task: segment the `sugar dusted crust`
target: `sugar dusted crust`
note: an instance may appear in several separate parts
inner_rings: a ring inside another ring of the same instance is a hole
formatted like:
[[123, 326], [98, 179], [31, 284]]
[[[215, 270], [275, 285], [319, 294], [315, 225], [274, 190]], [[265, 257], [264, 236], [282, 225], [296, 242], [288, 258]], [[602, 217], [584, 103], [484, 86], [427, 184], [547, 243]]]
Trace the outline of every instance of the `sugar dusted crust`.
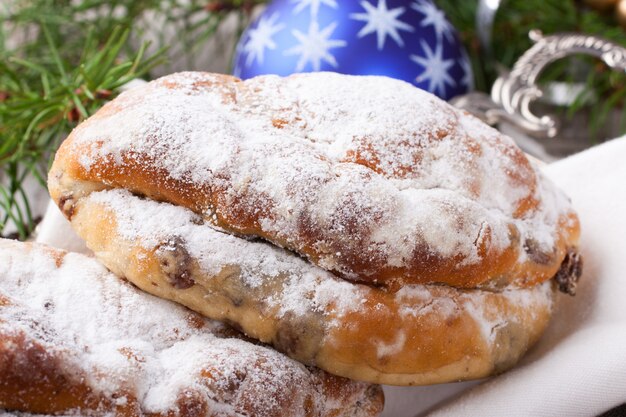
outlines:
[[581, 268], [577, 250], [580, 224], [566, 197], [554, 187], [508, 138], [432, 96], [401, 82], [379, 77], [357, 77], [320, 73], [279, 78], [268, 75], [243, 82], [233, 77], [202, 73], [182, 73], [168, 76], [121, 95], [79, 126], [61, 146], [48, 178], [51, 195], [82, 238], [108, 268], [149, 292], [178, 302], [209, 317], [227, 322], [301, 362], [353, 379], [399, 385], [428, 384], [483, 377], [510, 368], [538, 338], [549, 320], [556, 284], [550, 279], [557, 276], [560, 288], [572, 293]]
[[440, 283], [461, 287], [503, 288], [508, 285], [532, 286], [555, 276], [569, 248], [577, 246], [579, 223], [566, 198], [533, 166], [511, 140], [433, 96], [400, 81], [379, 77], [353, 77], [334, 74], [304, 74], [283, 78], [264, 76], [242, 82], [234, 77], [204, 73], [181, 73], [168, 76], [121, 95], [76, 129], [61, 147], [51, 174], [51, 194], [69, 211], [74, 200], [95, 188], [126, 188], [137, 194], [189, 208], [215, 226], [231, 233], [261, 238], [305, 256], [311, 262], [351, 280], [390, 285]]
[[150, 296], [121, 281], [93, 259], [40, 246], [0, 240], [0, 408], [47, 415], [94, 416], [198, 417], [207, 415], [228, 417], [255, 416], [263, 417], [302, 416], [376, 416], [382, 411], [382, 392], [377, 386], [349, 381], [300, 364], [271, 349], [245, 341], [238, 332], [167, 301]]
[[217, 231], [188, 209], [136, 197], [126, 191], [110, 190], [93, 193], [77, 202], [71, 224], [100, 260], [117, 275], [124, 276], [143, 290], [161, 297], [174, 300], [209, 317], [232, 324], [251, 337], [267, 343], [303, 363], [317, 366], [331, 373], [359, 380], [396, 385], [420, 385], [483, 377], [510, 368], [538, 338], [550, 318], [555, 285], [549, 282], [525, 289], [514, 289], [495, 292], [480, 290], [459, 290], [448, 286], [415, 284], [392, 290], [348, 282], [286, 251], [264, 242], [246, 240]]

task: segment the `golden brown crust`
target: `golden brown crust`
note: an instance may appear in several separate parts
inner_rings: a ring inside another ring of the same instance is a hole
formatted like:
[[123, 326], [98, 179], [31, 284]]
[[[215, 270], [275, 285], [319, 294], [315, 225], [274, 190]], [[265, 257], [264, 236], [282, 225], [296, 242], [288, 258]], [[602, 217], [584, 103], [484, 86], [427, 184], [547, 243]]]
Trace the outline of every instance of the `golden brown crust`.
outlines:
[[84, 382], [84, 377], [75, 368], [72, 373], [63, 370], [63, 356], [62, 352], [52, 350], [22, 332], [11, 332], [6, 329], [7, 323], [0, 323], [0, 407], [15, 410], [26, 410], [36, 413], [50, 414], [63, 412], [74, 409], [95, 410], [100, 408], [113, 409], [109, 400], [103, 396], [92, 393], [90, 388]]
[[[115, 273], [124, 276], [140, 288], [157, 296], [173, 300], [209, 317], [231, 323], [249, 336], [271, 344], [277, 349], [304, 363], [318, 366], [331, 373], [359, 380], [396, 385], [421, 385], [484, 377], [510, 368], [539, 337], [550, 317], [554, 285], [547, 283], [532, 288], [493, 292], [478, 290], [459, 290], [445, 286], [406, 286], [394, 291], [357, 284], [335, 284], [341, 281], [321, 269], [310, 266], [292, 255], [277, 251], [260, 242], [249, 242], [214, 231], [208, 226], [182, 220], [176, 224], [168, 224], [169, 216], [163, 213], [174, 210], [171, 216], [185, 219], [187, 211], [116, 192], [106, 191], [78, 201], [71, 224], [100, 260]], [[156, 227], [134, 225], [124, 218], [130, 213], [145, 213]], [[172, 279], [172, 264], [178, 265], [192, 284], [181, 289]], [[318, 294], [314, 288], [304, 288], [302, 299], [298, 282], [305, 281], [315, 273], [316, 286], [336, 295]], [[250, 283], [244, 271], [249, 271], [263, 284], [257, 287]], [[263, 264], [278, 265], [273, 275], [264, 275]], [[219, 251], [232, 254], [230, 262], [221, 265]], [[293, 310], [285, 310], [284, 305], [290, 302], [297, 304]], [[246, 262], [238, 263], [237, 253], [245, 254]], [[161, 249], [164, 245], [170, 248], [166, 257]], [[114, 205], [106, 202], [113, 198], [119, 199]], [[181, 229], [187, 233], [183, 240], [179, 235]], [[342, 285], [347, 285], [350, 293], [344, 293]], [[131, 230], [136, 227], [142, 231], [135, 233]], [[290, 263], [281, 263], [282, 256]]]
[[[267, 76], [244, 82], [233, 77], [199, 73], [171, 75], [119, 97], [75, 130], [60, 148], [51, 171], [50, 192], [69, 218], [72, 214], [67, 202], [98, 188], [125, 188], [139, 195], [189, 208], [220, 228], [233, 233], [259, 237], [302, 254], [312, 262], [352, 280], [382, 283], [396, 288], [404, 284], [444, 283], [456, 287], [530, 287], [555, 276], [569, 248], [577, 246], [579, 226], [577, 217], [563, 198], [510, 140], [435, 99], [391, 81], [371, 80], [368, 85], [397, 88], [397, 107], [383, 108], [367, 94], [353, 77], [338, 80], [352, 89], [340, 93], [361, 99], [361, 106], [373, 105], [371, 112], [384, 114], [379, 122], [388, 130], [385, 137], [370, 133], [368, 125], [354, 127], [347, 145], [330, 140], [323, 148], [314, 126], [322, 125], [330, 129], [328, 135], [341, 135], [341, 124], [350, 122], [350, 113], [328, 124], [323, 109], [330, 115], [343, 104], [332, 96], [319, 96], [317, 108], [303, 91], [315, 88], [334, 94], [325, 84], [337, 81], [331, 75], [300, 75], [280, 80]], [[439, 227], [410, 213], [392, 213], [408, 201], [407, 193], [423, 197], [433, 214], [447, 221], [446, 227], [459, 229], [443, 238], [429, 240], [424, 228]], [[435, 113], [441, 120], [426, 127], [419, 123], [406, 127], [391, 116], [403, 112], [402, 105], [416, 106], [415, 111]], [[173, 113], [189, 108], [190, 116], [179, 120], [182, 126], [167, 126], [165, 131], [150, 131], [166, 123], [158, 118], [171, 108]], [[214, 117], [215, 112], [229, 116], [214, 123], [225, 128], [217, 134], [192, 130], [204, 127], [195, 117]], [[125, 116], [143, 118], [137, 128], [122, 139], [109, 132], [128, 133], [112, 128]], [[211, 148], [199, 163], [192, 152], [204, 153], [203, 149], [184, 148], [195, 140], [183, 137], [189, 130], [202, 137]], [[273, 186], [261, 186], [275, 171], [256, 169], [263, 164], [290, 167], [286, 174], [271, 179], [281, 199], [272, 196]], [[236, 123], [253, 120], [240, 129], [259, 128], [253, 139], [229, 136], [231, 119]], [[445, 163], [444, 179], [431, 184], [441, 161]], [[323, 198], [330, 190], [340, 204], [329, 208]], [[401, 244], [385, 234], [401, 234], [410, 228]], [[176, 173], [178, 167], [190, 160], [190, 172]], [[344, 152], [329, 157], [336, 144], [347, 147]], [[206, 98], [196, 114], [193, 104], [196, 97]], [[343, 189], [342, 181], [352, 182], [353, 194]], [[246, 169], [262, 172], [242, 179]], [[254, 142], [262, 134], [268, 134], [268, 141]], [[222, 165], [214, 160], [233, 157]], [[459, 184], [446, 185], [451, 178]], [[442, 149], [449, 149], [442, 159]]]
[[270, 349], [241, 340], [240, 334], [191, 312], [138, 291], [106, 271], [92, 259], [44, 247], [0, 240], [0, 393], [0, 408], [39, 414], [66, 414], [79, 416], [160, 417], [240, 416], [245, 415], [269, 417], [302, 416], [331, 417], [360, 415], [375, 416], [382, 412], [383, 400], [381, 387], [349, 381], [297, 363]]

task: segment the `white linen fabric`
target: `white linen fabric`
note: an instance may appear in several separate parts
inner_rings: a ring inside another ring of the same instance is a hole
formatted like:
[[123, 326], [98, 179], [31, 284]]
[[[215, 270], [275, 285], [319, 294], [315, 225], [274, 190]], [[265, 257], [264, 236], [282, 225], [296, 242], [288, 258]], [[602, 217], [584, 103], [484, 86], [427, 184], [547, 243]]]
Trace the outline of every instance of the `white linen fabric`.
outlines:
[[[387, 402], [383, 417], [407, 417], [426, 416], [433, 417], [546, 416], [595, 416], [626, 401], [626, 138], [614, 140], [545, 167], [543, 172], [570, 196], [580, 217], [582, 228], [581, 248], [584, 260], [584, 272], [575, 297], [559, 295], [555, 314], [544, 336], [515, 369], [481, 383], [472, 382], [425, 387], [385, 387]], [[76, 251], [81, 249], [81, 242], [69, 232], [63, 218], [55, 213], [46, 215], [37, 241]], [[49, 213], [57, 208], [50, 208]]]
[[87, 247], [85, 243], [76, 233], [54, 202], [50, 201], [44, 217], [42, 221], [38, 226], [36, 230], [36, 241], [42, 243], [69, 251], [89, 255], [93, 255]]

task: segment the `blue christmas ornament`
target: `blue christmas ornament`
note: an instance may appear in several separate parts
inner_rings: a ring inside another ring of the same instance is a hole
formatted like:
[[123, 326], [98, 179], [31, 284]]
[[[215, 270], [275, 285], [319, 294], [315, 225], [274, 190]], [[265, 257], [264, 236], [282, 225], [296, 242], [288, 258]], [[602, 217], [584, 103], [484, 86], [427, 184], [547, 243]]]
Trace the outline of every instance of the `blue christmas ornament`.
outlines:
[[383, 75], [404, 80], [446, 99], [469, 92], [474, 85], [470, 63], [455, 30], [445, 17], [443, 12], [430, 0], [373, 0], [351, 1], [327, 0], [275, 0], [269, 4], [262, 14], [247, 28], [239, 42], [234, 62], [234, 74], [244, 79], [263, 74], [287, 75], [298, 72], [331, 71], [347, 74], [372, 75]]

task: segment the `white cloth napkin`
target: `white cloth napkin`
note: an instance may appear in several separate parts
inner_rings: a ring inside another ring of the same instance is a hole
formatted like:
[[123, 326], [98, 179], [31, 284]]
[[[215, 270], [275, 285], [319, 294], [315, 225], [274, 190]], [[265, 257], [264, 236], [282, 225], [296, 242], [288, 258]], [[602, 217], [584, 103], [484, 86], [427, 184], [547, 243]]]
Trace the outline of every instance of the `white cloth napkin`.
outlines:
[[[584, 273], [575, 297], [560, 295], [552, 323], [539, 343], [515, 369], [478, 385], [474, 382], [424, 387], [384, 387], [387, 399], [383, 417], [402, 417], [429, 416], [433, 417], [546, 416], [595, 416], [626, 401], [626, 138], [621, 138], [545, 167], [544, 172], [571, 197], [582, 223], [582, 252], [584, 259]], [[81, 249], [79, 241], [69, 232], [61, 216], [56, 214], [46, 216], [37, 240], [73, 250]]]

